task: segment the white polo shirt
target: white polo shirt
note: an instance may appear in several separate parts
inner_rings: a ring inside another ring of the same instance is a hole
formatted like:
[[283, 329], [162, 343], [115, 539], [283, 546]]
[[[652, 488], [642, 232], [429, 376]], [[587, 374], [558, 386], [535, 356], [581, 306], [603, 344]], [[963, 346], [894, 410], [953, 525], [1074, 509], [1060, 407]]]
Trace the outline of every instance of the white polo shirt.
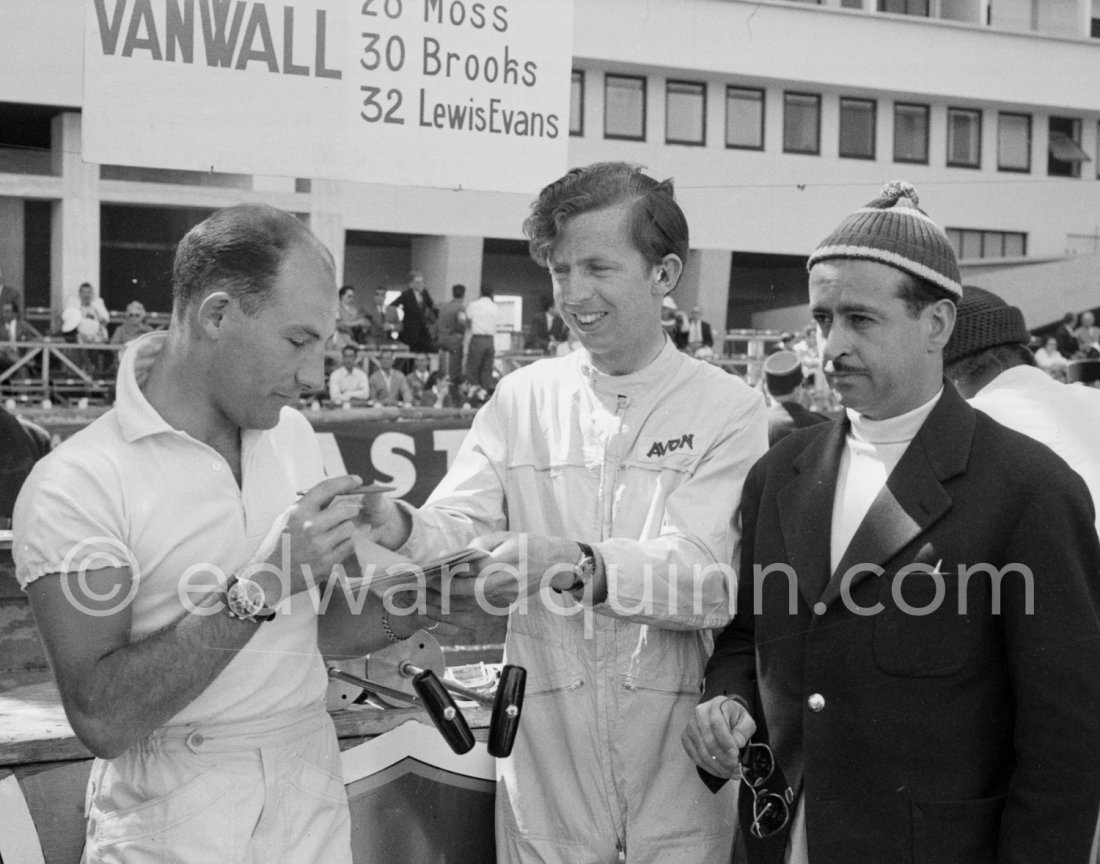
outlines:
[[[242, 431], [242, 488], [238, 486], [228, 464], [213, 448], [168, 425], [139, 389], [168, 334], [162, 330], [138, 338], [122, 356], [115, 407], [66, 441], [36, 465], [16, 501], [13, 546], [17, 577], [22, 587], [47, 574], [130, 564], [136, 587], [131, 599], [134, 642], [172, 623], [186, 608], [178, 595], [181, 577], [192, 569], [191, 584], [212, 585], [216, 574], [223, 580], [248, 562], [279, 515], [297, 499], [296, 490], [308, 489], [324, 477], [320, 450], [309, 422], [296, 410], [285, 408], [275, 429]], [[327, 679], [317, 645], [317, 617], [313, 602], [304, 591], [282, 605], [275, 619], [260, 626], [254, 636], [208, 688], [169, 722], [175, 725], [199, 720], [231, 722], [304, 707], [323, 698]]]
[[495, 335], [499, 314], [499, 308], [493, 299], [488, 297], [481, 297], [467, 306], [467, 315], [470, 325], [471, 334], [475, 336], [491, 336]]

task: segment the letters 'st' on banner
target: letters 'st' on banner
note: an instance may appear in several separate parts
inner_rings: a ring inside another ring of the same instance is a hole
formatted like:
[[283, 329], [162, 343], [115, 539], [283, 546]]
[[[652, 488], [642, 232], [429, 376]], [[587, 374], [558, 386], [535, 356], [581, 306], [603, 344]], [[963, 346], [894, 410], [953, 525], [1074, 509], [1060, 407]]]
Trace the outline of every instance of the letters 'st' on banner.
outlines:
[[86, 0], [83, 153], [90, 162], [148, 167], [530, 193], [567, 169], [573, 0], [101, 0]]

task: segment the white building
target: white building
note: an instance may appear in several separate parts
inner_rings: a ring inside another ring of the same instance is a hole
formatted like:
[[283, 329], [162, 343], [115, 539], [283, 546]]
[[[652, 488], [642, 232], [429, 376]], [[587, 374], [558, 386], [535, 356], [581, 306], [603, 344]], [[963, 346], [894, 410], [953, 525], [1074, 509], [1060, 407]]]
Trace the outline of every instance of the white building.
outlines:
[[[1100, 301], [1100, 0], [692, 0], [575, 0], [570, 165], [617, 158], [644, 164], [657, 176], [673, 176], [691, 226], [693, 253], [677, 296], [682, 308], [698, 302], [710, 322], [731, 327], [791, 327], [806, 322], [804, 257], [840, 218], [874, 197], [883, 183], [900, 177], [914, 183], [930, 216], [947, 228], [974, 280], [996, 289], [998, 266], [1015, 268], [1009, 298], [1022, 306], [1033, 328]], [[449, 285], [493, 283], [499, 293], [523, 296], [525, 321], [538, 308], [534, 297], [549, 290], [548, 278], [528, 260], [520, 229], [531, 196], [261, 176], [219, 175], [90, 164], [81, 159], [83, 4], [73, 0], [4, 0], [0, 13], [0, 262], [7, 284], [25, 288], [27, 306], [60, 306], [82, 281], [90, 280], [115, 310], [138, 298], [153, 310], [168, 311], [171, 250], [187, 228], [212, 209], [245, 200], [261, 200], [303, 214], [336, 255], [342, 280], [365, 292], [378, 285], [399, 286], [409, 268], [422, 271], [436, 300], [447, 299]], [[1069, 259], [1074, 266], [1019, 269], [1023, 265]]]

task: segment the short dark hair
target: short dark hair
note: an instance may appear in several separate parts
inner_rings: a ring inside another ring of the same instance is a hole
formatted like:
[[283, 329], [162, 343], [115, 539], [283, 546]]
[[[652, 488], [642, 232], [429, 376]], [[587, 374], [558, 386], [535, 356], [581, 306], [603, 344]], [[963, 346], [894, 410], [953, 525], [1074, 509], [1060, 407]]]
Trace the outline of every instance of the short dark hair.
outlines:
[[347, 284], [339, 288], [338, 296], [342, 299], [346, 294], [350, 293], [354, 294], [355, 290], [354, 286]]
[[345, 345], [342, 349], [342, 355], [346, 355], [348, 352], [352, 352], [357, 358], [358, 354], [358, 348], [354, 345]]
[[462, 284], [456, 284], [452, 286], [452, 296], [456, 299], [460, 299], [464, 297], [466, 292], [466, 287]]
[[480, 294], [484, 297], [493, 297], [494, 293], [494, 287], [490, 284], [482, 284]]
[[659, 264], [667, 254], [676, 254], [686, 265], [689, 246], [689, 236], [686, 218], [675, 200], [672, 179], [658, 181], [644, 174], [641, 167], [623, 162], [603, 162], [573, 169], [558, 180], [542, 189], [523, 225], [532, 259], [541, 266], [546, 265], [566, 223], [575, 216], [624, 204], [632, 205], [630, 232], [632, 243], [650, 264]]
[[898, 296], [904, 302], [911, 317], [917, 318], [925, 308], [941, 300], [946, 299], [956, 303], [956, 297], [948, 290], [929, 281], [913, 275], [904, 271], [898, 270], [906, 278], [898, 290]]
[[192, 228], [178, 244], [173, 267], [173, 289], [174, 313], [186, 309], [213, 291], [223, 291], [238, 300], [244, 313], [254, 316], [269, 297], [285, 258], [292, 249], [305, 247], [317, 250], [331, 269], [335, 269], [331, 254], [303, 223], [292, 214], [265, 204], [242, 204], [220, 210]]

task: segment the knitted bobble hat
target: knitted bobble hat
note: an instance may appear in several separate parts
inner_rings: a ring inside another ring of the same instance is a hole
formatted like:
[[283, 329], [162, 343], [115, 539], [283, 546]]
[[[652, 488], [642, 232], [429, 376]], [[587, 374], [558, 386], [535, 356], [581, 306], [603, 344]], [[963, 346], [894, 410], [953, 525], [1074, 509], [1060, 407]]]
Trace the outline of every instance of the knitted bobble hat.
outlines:
[[816, 263], [831, 259], [865, 259], [878, 261], [925, 280], [946, 290], [957, 300], [962, 294], [957, 258], [944, 232], [918, 207], [919, 199], [913, 187], [905, 181], [893, 181], [884, 187], [879, 197], [848, 217], [820, 244], [807, 261], [808, 271]]
[[975, 286], [964, 286], [962, 299], [957, 303], [957, 315], [954, 329], [944, 351], [944, 362], [950, 363], [967, 356], [999, 345], [1018, 344], [1026, 346], [1030, 343], [1030, 334], [1025, 325], [1023, 314], [1019, 308], [1010, 305], [993, 293]]

